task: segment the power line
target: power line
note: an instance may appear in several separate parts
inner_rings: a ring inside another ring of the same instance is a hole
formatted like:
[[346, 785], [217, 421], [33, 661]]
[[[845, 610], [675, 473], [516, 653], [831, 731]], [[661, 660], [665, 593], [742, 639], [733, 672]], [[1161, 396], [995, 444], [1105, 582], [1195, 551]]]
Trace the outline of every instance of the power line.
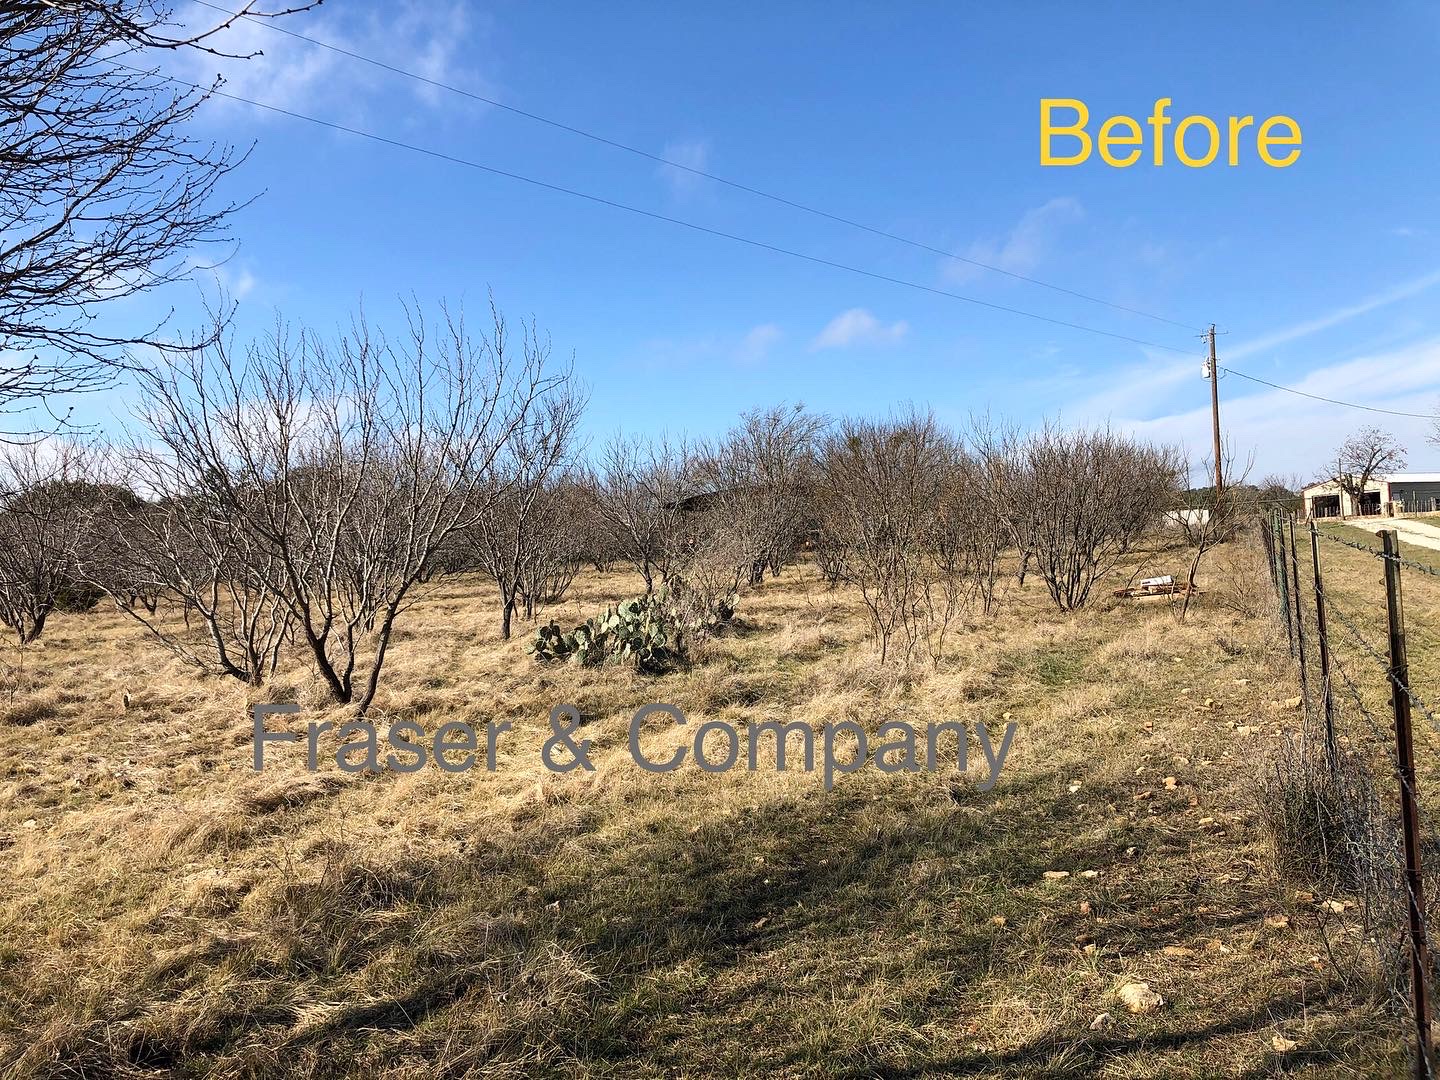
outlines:
[[560, 121], [552, 119], [293, 30], [267, 20], [258, 19], [203, 0], [194, 0], [200, 5], [218, 12], [246, 19], [273, 31], [406, 78], [474, 100], [524, 118], [691, 174], [775, 203], [937, 255], [1086, 301], [1188, 330], [1201, 329], [1182, 322], [1065, 287], [965, 256], [718, 175]]
[[1272, 382], [1223, 366], [1219, 370], [1265, 386], [1292, 394], [1327, 403], [1360, 410], [1389, 415], [1423, 419], [1437, 419], [1436, 413], [1418, 413], [1386, 409], [1340, 400], [1310, 393]]
[[645, 209], [433, 149], [255, 100], [175, 77], [146, 72], [110, 59], [112, 65], [139, 73], [153, 74], [168, 82], [397, 148], [481, 171], [633, 214], [811, 263], [982, 307], [1145, 347], [1186, 355], [1188, 350], [1060, 319], [869, 270]]

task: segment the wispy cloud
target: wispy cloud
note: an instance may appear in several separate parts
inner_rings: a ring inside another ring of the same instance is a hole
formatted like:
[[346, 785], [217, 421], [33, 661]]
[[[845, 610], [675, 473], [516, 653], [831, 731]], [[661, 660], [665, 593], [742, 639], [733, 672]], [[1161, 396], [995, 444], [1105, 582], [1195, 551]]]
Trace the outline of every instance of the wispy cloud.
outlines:
[[764, 359], [770, 351], [784, 336], [781, 328], [771, 322], [753, 327], [741, 340], [735, 351], [735, 359], [744, 364], [754, 364]]
[[896, 344], [908, 334], [909, 324], [903, 320], [886, 325], [865, 308], [853, 308], [838, 315], [827, 324], [810, 344], [811, 351], [862, 346], [883, 346]]
[[1238, 360], [1313, 334], [1366, 314], [1380, 308], [1418, 294], [1440, 283], [1440, 269], [1350, 305], [1335, 310], [1323, 316], [1282, 329], [1225, 350], [1225, 359]]
[[[1261, 387], [1229, 377], [1221, 383], [1222, 430], [1241, 461], [1254, 449], [1259, 471], [1301, 475], [1308, 478], [1320, 471], [1346, 436], [1364, 424], [1380, 424], [1409, 448], [1412, 469], [1440, 472], [1440, 449], [1427, 441], [1432, 432], [1430, 420], [1369, 413]], [[1419, 413], [1440, 409], [1440, 339], [1433, 339], [1397, 350], [1328, 364], [1285, 383], [1309, 394], [1375, 407]], [[1208, 450], [1211, 422], [1208, 396], [1197, 392], [1195, 408], [1144, 419], [1110, 418], [1116, 426], [1147, 438], [1189, 446], [1198, 457]]]
[[650, 370], [660, 371], [721, 364], [752, 366], [762, 363], [785, 337], [784, 330], [775, 323], [757, 324], [743, 334], [718, 333], [686, 338], [658, 338], [648, 340], [640, 344], [640, 361]]
[[[1027, 211], [1007, 235], [979, 240], [971, 244], [965, 254], [969, 258], [1012, 273], [1025, 274], [1037, 269], [1052, 251], [1059, 234], [1065, 226], [1083, 218], [1084, 212], [1079, 200], [1069, 197], [1057, 197], [1036, 208]], [[985, 269], [952, 258], [943, 262], [942, 273], [946, 279], [953, 282], [967, 281], [985, 273]]]
[[711, 150], [709, 141], [701, 139], [668, 142], [662, 153], [661, 157], [686, 168], [677, 168], [664, 163], [657, 167], [658, 174], [670, 188], [672, 195], [682, 197], [690, 194], [698, 187], [703, 179], [687, 169], [705, 170], [710, 162]]
[[[445, 102], [463, 105], [464, 100], [433, 86], [406, 79], [266, 27], [262, 21], [240, 20], [208, 42], [216, 49], [250, 58], [240, 60], [184, 49], [173, 55], [177, 76], [205, 85], [218, 73], [225, 78], [224, 92], [298, 111], [320, 108], [340, 109], [349, 116], [361, 112], [367, 100], [383, 92], [391, 96], [402, 95], [433, 107]], [[473, 90], [484, 89], [474, 62], [474, 10], [461, 3], [424, 3], [419, 0], [404, 0], [363, 16], [327, 5], [314, 14], [293, 17], [282, 25], [345, 49], [390, 63], [429, 78]], [[187, 27], [212, 26], [218, 17], [213, 9], [193, 2], [180, 9], [177, 20]], [[210, 103], [215, 109], [226, 111], [248, 107], [219, 97]]]

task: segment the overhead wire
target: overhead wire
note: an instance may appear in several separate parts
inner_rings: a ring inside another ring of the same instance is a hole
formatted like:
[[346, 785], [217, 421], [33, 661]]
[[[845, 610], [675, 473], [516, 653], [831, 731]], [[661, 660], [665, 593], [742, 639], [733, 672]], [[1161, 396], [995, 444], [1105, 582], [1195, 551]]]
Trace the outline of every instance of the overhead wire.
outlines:
[[479, 102], [506, 112], [687, 173], [766, 200], [949, 259], [1106, 307], [1196, 332], [1201, 328], [1138, 308], [1118, 303], [954, 252], [859, 221], [635, 146], [504, 102], [292, 29], [271, 21], [244, 14], [204, 0], [194, 0], [200, 5], [220, 13], [242, 18], [275, 32], [420, 83]]
[[[807, 262], [992, 310], [1158, 350], [1187, 355], [1191, 350], [1078, 323], [932, 286], [730, 232], [483, 163], [457, 155], [322, 118], [169, 75], [146, 72], [171, 83], [393, 147], [605, 206], [632, 214]], [[109, 64], [139, 73], [143, 70], [109, 58]]]
[[1218, 365], [1220, 371], [1291, 394], [1327, 403], [1354, 409], [1389, 415], [1423, 419], [1437, 419], [1436, 413], [1419, 413], [1386, 409], [1328, 397], [1311, 393], [1263, 379], [1222, 365]]
[[[1150, 348], [1186, 355], [1190, 350], [1061, 319], [848, 264], [683, 219], [489, 165], [443, 151], [408, 142], [170, 76], [161, 76], [172, 83], [423, 155], [770, 252], [981, 307]], [[316, 37], [203, 0], [195, 0], [201, 6], [266, 27], [272, 31], [419, 82], [591, 140], [829, 220], [1086, 301], [1190, 330], [1199, 328], [1134, 307], [1123, 305], [936, 247], [692, 166], [395, 65]], [[1296, 396], [1356, 410], [1417, 419], [1435, 419], [1435, 414], [1381, 408], [1311, 393], [1217, 364], [1219, 371]]]

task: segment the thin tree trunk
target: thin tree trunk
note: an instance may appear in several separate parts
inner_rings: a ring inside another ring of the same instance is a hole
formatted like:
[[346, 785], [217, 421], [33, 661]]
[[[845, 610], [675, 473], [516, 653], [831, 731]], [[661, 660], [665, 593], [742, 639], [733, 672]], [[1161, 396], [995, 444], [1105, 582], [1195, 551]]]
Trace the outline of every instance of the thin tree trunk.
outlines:
[[396, 611], [396, 606], [392, 605], [386, 609], [379, 628], [373, 663], [365, 685], [365, 690], [357, 708], [357, 716], [363, 718], [367, 713], [377, 691], [380, 673], [387, 653]]

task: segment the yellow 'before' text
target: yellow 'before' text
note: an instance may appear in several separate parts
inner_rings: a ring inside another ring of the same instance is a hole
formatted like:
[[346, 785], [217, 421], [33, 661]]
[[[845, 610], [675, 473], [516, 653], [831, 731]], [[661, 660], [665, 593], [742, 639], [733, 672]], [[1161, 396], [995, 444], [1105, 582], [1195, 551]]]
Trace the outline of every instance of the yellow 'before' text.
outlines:
[[1063, 98], [1041, 98], [1041, 165], [1046, 166], [1072, 166], [1084, 163], [1094, 151], [1107, 166], [1125, 169], [1146, 158], [1155, 166], [1167, 164], [1167, 144], [1177, 162], [1192, 169], [1209, 166], [1223, 154], [1227, 166], [1238, 166], [1243, 152], [1253, 145], [1254, 156], [1269, 167], [1282, 168], [1292, 165], [1300, 157], [1302, 136], [1299, 123], [1289, 116], [1273, 115], [1258, 123], [1253, 115], [1228, 117], [1223, 126], [1205, 115], [1190, 115], [1176, 121], [1167, 112], [1173, 103], [1171, 98], [1157, 99], [1150, 115], [1143, 122], [1125, 114], [1105, 118], [1093, 137], [1089, 130], [1090, 112], [1083, 100]]

